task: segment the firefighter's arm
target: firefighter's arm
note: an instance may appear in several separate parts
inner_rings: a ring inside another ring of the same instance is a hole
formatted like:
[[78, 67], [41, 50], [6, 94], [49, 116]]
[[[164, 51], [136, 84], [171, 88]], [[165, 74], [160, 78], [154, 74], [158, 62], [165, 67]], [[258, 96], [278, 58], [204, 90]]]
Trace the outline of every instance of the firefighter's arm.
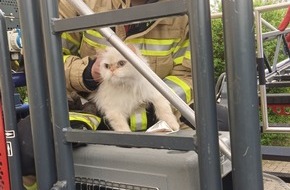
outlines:
[[[61, 34], [62, 44], [62, 50], [64, 55], [78, 55], [78, 50], [79, 50], [82, 38], [82, 33], [80, 32], [65, 32]], [[63, 19], [65, 19], [75, 17], [79, 15], [75, 9], [68, 0], [59, 0], [58, 6], [59, 10], [59, 17]]]
[[173, 68], [170, 75], [164, 78], [164, 82], [178, 95], [188, 104], [192, 103], [193, 96], [192, 91], [192, 77], [191, 66], [190, 55], [189, 40], [184, 40], [177, 48], [173, 56], [174, 64]]
[[90, 60], [89, 57], [80, 58], [77, 56], [64, 56], [64, 64], [66, 83], [66, 87], [68, 91], [86, 92], [90, 92], [95, 90], [98, 86], [99, 83], [93, 78], [93, 73], [95, 72], [91, 70], [95, 68], [94, 63], [95, 65], [95, 60]]

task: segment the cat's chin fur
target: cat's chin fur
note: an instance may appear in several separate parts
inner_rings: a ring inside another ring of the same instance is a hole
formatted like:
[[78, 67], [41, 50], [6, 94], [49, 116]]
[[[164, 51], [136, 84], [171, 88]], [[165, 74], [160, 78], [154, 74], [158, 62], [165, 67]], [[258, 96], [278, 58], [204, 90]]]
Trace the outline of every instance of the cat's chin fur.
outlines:
[[[132, 66], [129, 62], [114, 73], [116, 76], [112, 77], [108, 70], [104, 66], [103, 64], [112, 61], [125, 58], [115, 49], [111, 47], [101, 56], [100, 66], [100, 70], [103, 81], [101, 82], [97, 91], [91, 94], [90, 99], [97, 104], [96, 105], [110, 125], [115, 131], [131, 131], [127, 121], [130, 116], [143, 106], [151, 102], [154, 106], [157, 118], [164, 121], [175, 131], [179, 129], [179, 125], [176, 118], [173, 113], [169, 102]], [[137, 54], [142, 60], [146, 62], [146, 59], [138, 51]]]

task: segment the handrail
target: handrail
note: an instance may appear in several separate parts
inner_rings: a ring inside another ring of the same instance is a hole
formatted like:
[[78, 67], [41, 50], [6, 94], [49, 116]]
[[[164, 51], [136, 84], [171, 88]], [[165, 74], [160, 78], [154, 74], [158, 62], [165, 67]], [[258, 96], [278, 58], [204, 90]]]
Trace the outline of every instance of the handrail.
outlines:
[[[262, 18], [262, 13], [269, 11], [271, 11], [288, 7], [290, 4], [289, 2], [285, 3], [282, 3], [271, 5], [264, 6], [255, 8], [255, 17], [256, 29], [257, 51], [257, 59], [264, 60], [263, 42], [266, 38], [274, 37], [278, 38], [274, 58], [274, 62], [272, 67], [272, 72], [259, 68], [264, 71], [259, 79], [259, 87], [261, 107], [262, 117], [263, 132], [290, 132], [290, 127], [271, 127], [269, 126], [267, 105], [266, 80], [269, 80], [269, 78], [277, 73], [277, 71], [281, 71], [289, 66], [290, 63], [289, 58], [278, 63], [277, 63], [279, 48], [282, 41], [282, 37], [285, 33], [289, 32], [289, 28], [284, 31], [280, 31], [275, 27], [266, 22]], [[262, 33], [262, 26], [263, 20], [269, 28], [273, 30], [272, 32]], [[265, 79], [260, 78], [264, 75]], [[259, 66], [264, 63], [264, 61]]]

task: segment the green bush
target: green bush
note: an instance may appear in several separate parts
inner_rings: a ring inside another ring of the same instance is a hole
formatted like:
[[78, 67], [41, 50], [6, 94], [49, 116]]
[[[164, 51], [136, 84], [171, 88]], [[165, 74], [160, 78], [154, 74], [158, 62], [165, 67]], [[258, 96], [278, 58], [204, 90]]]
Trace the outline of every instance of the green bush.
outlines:
[[290, 146], [290, 138], [289, 134], [277, 133], [264, 133], [262, 134], [261, 143], [262, 145], [273, 146]]

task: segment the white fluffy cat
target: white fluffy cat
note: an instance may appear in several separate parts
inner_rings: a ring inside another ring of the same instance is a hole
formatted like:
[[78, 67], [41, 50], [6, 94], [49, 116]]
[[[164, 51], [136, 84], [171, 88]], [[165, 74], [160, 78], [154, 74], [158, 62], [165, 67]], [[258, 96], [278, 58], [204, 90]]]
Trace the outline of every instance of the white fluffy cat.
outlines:
[[[131, 131], [128, 122], [128, 118], [137, 110], [151, 102], [154, 106], [157, 119], [165, 121], [174, 131], [179, 130], [179, 125], [172, 111], [169, 101], [162, 96], [161, 93], [154, 88], [151, 83], [146, 80], [134, 67], [131, 63], [126, 60], [114, 47], [108, 47], [105, 51], [98, 56], [100, 64], [100, 73], [102, 82], [101, 82], [97, 91], [92, 94], [91, 99], [95, 102], [97, 107], [106, 118], [113, 130], [118, 131]], [[147, 61], [136, 47], [129, 45], [130, 50], [131, 48], [146, 64]]]

